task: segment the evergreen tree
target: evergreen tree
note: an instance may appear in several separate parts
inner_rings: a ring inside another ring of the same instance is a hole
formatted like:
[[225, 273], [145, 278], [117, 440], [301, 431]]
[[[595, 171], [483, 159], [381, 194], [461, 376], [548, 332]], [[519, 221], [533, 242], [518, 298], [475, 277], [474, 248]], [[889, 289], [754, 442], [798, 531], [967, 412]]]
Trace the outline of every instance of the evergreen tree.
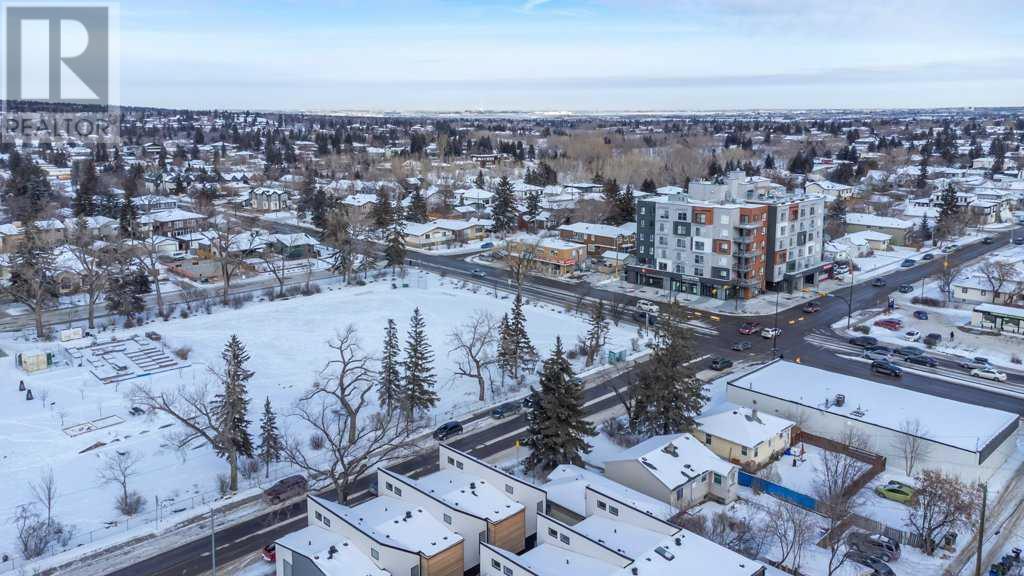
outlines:
[[415, 188], [410, 197], [410, 204], [407, 212], [406, 219], [412, 222], [419, 223], [423, 223], [427, 222], [428, 215], [427, 204], [419, 188]]
[[631, 421], [634, 431], [649, 435], [678, 433], [691, 429], [695, 423], [695, 418], [708, 400], [704, 385], [696, 378], [692, 364], [688, 364], [695, 356], [690, 332], [685, 326], [685, 316], [681, 307], [674, 302], [663, 308], [658, 322], [654, 328], [654, 343], [652, 357], [645, 368], [635, 388], [636, 397]]
[[327, 222], [328, 212], [330, 208], [330, 204], [326, 192], [322, 187], [317, 187], [313, 196], [313, 201], [310, 208], [310, 215], [311, 223], [316, 227], [321, 230], [326, 226]]
[[384, 187], [378, 187], [376, 194], [376, 199], [370, 215], [376, 230], [383, 232], [389, 229], [394, 219], [394, 215], [389, 195]]
[[540, 200], [541, 202], [541, 192], [532, 191], [527, 194], [526, 203], [526, 214], [530, 219], [531, 221], [537, 217], [541, 211]]
[[384, 253], [387, 266], [393, 268], [403, 266], [405, 261], [406, 249], [404, 235], [404, 225], [403, 221], [396, 221], [389, 229]]
[[426, 335], [426, 324], [418, 306], [410, 321], [410, 326], [406, 342], [405, 357], [403, 363], [404, 375], [403, 398], [408, 419], [411, 421], [416, 412], [426, 410], [434, 406], [439, 398], [434, 390], [436, 378], [433, 372], [433, 352]]
[[514, 202], [514, 193], [512, 184], [504, 175], [500, 180], [497, 186], [492, 207], [493, 230], [501, 234], [511, 231], [516, 226], [516, 212]]
[[268, 395], [265, 401], [263, 413], [260, 428], [260, 440], [258, 457], [264, 464], [266, 468], [266, 477], [269, 478], [269, 474], [270, 464], [278, 460], [284, 448], [282, 440], [276, 424], [276, 416], [273, 411], [270, 400]]
[[85, 160], [81, 165], [78, 188], [74, 202], [74, 215], [87, 217], [95, 215], [97, 210], [96, 201], [96, 197], [98, 190], [98, 177], [95, 164], [92, 160]]
[[775, 167], [775, 163], [774, 158], [772, 154], [767, 154], [765, 158], [763, 163], [762, 168], [766, 170], [773, 170]]
[[927, 214], [923, 214], [922, 219], [918, 228], [918, 234], [922, 242], [925, 241], [930, 240], [932, 236], [931, 226], [930, 226]]
[[618, 215], [621, 223], [630, 222], [635, 219], [636, 200], [633, 192], [632, 185], [627, 185], [625, 189], [620, 196], [617, 206]]
[[315, 172], [311, 169], [306, 172], [296, 205], [296, 213], [299, 219], [305, 219], [307, 215], [312, 212], [315, 196], [317, 190]]
[[392, 319], [388, 319], [381, 362], [380, 380], [378, 384], [378, 393], [379, 405], [389, 410], [401, 404], [403, 383], [399, 371], [399, 358], [400, 350], [396, 323]]
[[621, 189], [615, 178], [604, 182], [602, 192], [605, 202], [609, 208], [609, 214], [606, 220], [612, 224], [617, 224], [621, 222], [619, 210], [621, 199]]
[[561, 339], [557, 338], [553, 353], [544, 363], [535, 403], [528, 414], [527, 444], [532, 450], [524, 465], [531, 470], [547, 471], [563, 464], [583, 465], [582, 456], [590, 451], [591, 447], [586, 438], [597, 434], [593, 424], [586, 419], [583, 407], [583, 385], [576, 377], [570, 363], [564, 355]]
[[645, 178], [642, 182], [640, 188], [641, 191], [648, 194], [653, 194], [657, 193], [657, 188], [656, 184], [653, 179]]
[[928, 152], [922, 148], [921, 155], [921, 159], [919, 163], [919, 173], [916, 180], [916, 187], [921, 190], [927, 186], [928, 168]]
[[145, 302], [142, 295], [149, 292], [149, 276], [143, 272], [132, 268], [128, 264], [123, 264], [114, 272], [110, 274], [105, 292], [106, 307], [111, 313], [124, 316], [126, 320], [145, 310]]
[[521, 291], [516, 293], [509, 321], [509, 327], [513, 349], [515, 356], [512, 366], [512, 374], [514, 378], [518, 378], [522, 367], [535, 361], [537, 354], [526, 329], [526, 321]]
[[516, 343], [515, 335], [512, 329], [508, 314], [506, 313], [502, 318], [499, 327], [499, 337], [497, 353], [498, 359], [498, 365], [502, 372], [503, 381], [506, 375], [514, 376], [518, 359], [515, 347]]
[[137, 215], [136, 208], [134, 204], [134, 193], [127, 189], [125, 189], [118, 216], [119, 226], [122, 237], [127, 238], [131, 238], [135, 229], [135, 223], [137, 219]]
[[238, 461], [239, 456], [253, 457], [253, 445], [248, 429], [250, 422], [247, 418], [249, 401], [246, 383], [255, 373], [244, 366], [250, 357], [241, 341], [233, 333], [221, 354], [224, 364], [224, 370], [220, 377], [224, 387], [222, 392], [218, 393], [211, 403], [211, 410], [218, 435], [215, 445], [218, 455], [227, 459], [230, 466], [230, 491], [237, 491]]
[[485, 185], [485, 181], [484, 176], [481, 169], [475, 178], [474, 183], [477, 188], [483, 189]]
[[847, 212], [845, 199], [838, 195], [828, 206], [828, 211], [825, 218], [825, 223], [827, 231], [832, 238], [839, 238], [845, 234], [846, 226], [846, 216]]
[[604, 308], [603, 300], [598, 300], [598, 302], [593, 308], [590, 320], [590, 326], [586, 337], [587, 347], [587, 367], [592, 365], [596, 356], [604, 344], [609, 330], [609, 325]]

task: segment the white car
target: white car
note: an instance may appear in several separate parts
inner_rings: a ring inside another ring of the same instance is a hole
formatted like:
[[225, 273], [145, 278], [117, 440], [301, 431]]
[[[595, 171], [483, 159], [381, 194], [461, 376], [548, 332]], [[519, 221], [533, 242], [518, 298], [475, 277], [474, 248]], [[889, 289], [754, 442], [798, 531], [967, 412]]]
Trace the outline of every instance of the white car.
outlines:
[[918, 342], [923, 338], [920, 332], [916, 330], [910, 330], [903, 335], [903, 339], [912, 342]]
[[782, 332], [782, 329], [769, 327], [761, 330], [760, 335], [764, 338], [769, 339], [781, 336]]
[[639, 300], [636, 305], [636, 308], [640, 311], [646, 312], [652, 314], [656, 314], [660, 311], [658, 305], [652, 302], [645, 300]]
[[980, 378], [1002, 382], [1005, 382], [1007, 378], [1006, 374], [992, 367], [985, 368], [976, 368], [971, 371], [971, 375]]

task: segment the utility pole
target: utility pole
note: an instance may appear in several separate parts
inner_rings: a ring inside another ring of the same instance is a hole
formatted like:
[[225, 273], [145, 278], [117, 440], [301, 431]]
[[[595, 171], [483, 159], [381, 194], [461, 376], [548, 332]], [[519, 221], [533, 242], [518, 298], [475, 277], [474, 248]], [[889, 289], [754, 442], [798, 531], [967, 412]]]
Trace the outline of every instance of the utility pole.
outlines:
[[987, 499], [987, 483], [981, 483], [982, 497], [978, 535], [978, 541], [976, 553], [976, 559], [975, 576], [982, 576], [982, 556], [986, 517]]
[[216, 549], [215, 536], [214, 513], [214, 509], [211, 505], [210, 512], [211, 557], [212, 567], [211, 572], [212, 576], [216, 576], [217, 572], [216, 563]]

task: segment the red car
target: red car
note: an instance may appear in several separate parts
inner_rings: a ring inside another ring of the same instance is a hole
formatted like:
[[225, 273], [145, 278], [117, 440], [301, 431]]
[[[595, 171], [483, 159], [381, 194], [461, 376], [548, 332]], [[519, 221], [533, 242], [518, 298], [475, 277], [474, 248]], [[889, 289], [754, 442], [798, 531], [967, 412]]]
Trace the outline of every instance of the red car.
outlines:
[[756, 322], [744, 322], [738, 330], [740, 334], [747, 335], [753, 334], [759, 332], [761, 328], [760, 323]]
[[897, 319], [880, 319], [876, 321], [875, 320], [874, 325], [880, 327], [893, 331], [897, 331], [903, 328], [903, 324], [902, 320]]
[[821, 310], [821, 305], [816, 302], [808, 302], [803, 308], [803, 313], [815, 313]]
[[271, 563], [276, 563], [276, 546], [273, 542], [265, 546], [264, 546], [261, 552], [261, 555], [264, 561]]

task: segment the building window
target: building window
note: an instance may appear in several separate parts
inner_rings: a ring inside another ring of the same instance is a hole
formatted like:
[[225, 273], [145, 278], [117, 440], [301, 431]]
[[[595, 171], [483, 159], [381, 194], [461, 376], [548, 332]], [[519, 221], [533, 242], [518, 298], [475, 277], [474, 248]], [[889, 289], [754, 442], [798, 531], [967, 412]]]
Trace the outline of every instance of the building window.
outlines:
[[713, 475], [714, 483], [720, 485], [722, 484], [722, 477], [721, 475], [717, 473], [713, 473]]
[[397, 496], [401, 496], [402, 494], [402, 492], [401, 488], [396, 486], [394, 490], [394, 492]]
[[549, 527], [547, 532], [549, 537], [556, 538], [558, 537], [558, 532], [554, 529]]
[[449, 465], [454, 465], [455, 463], [455, 462], [454, 458], [450, 457], [447, 457], [447, 461]]
[[380, 560], [380, 556], [379, 551], [375, 548], [371, 547], [370, 552], [371, 550], [371, 557], [375, 560]]
[[491, 565], [493, 569], [499, 570], [502, 568], [501, 564], [496, 559], [492, 559], [491, 561]]
[[510, 567], [506, 566], [505, 566], [503, 570], [503, 574], [506, 576], [511, 576], [513, 575], [513, 571]]
[[748, 449], [745, 447], [741, 447], [741, 455], [743, 456], [747, 456], [748, 454]]
[[452, 523], [452, 518], [449, 514], [445, 513], [444, 515], [443, 513], [443, 520], [445, 524], [451, 525]]
[[319, 512], [318, 510], [314, 512], [315, 519], [318, 521], [322, 521], [323, 517], [320, 511]]
[[514, 494], [514, 490], [513, 486], [506, 484], [505, 487], [506, 494], [507, 493], [511, 495]]
[[610, 514], [614, 516], [618, 516], [619, 515], [619, 511], [617, 507], [609, 505], [608, 510]]
[[462, 469], [465, 467], [461, 461], [457, 461], [456, 464], [456, 468], [461, 470]]
[[331, 525], [331, 521], [329, 517], [324, 517], [323, 520], [323, 524], [328, 527], [332, 526]]
[[544, 513], [545, 504], [544, 501], [538, 501], [536, 505], [536, 509], [538, 513]]
[[597, 504], [598, 509], [601, 510], [606, 510], [607, 508], [607, 504], [603, 501], [599, 500]]
[[559, 538], [560, 542], [567, 545], [570, 545], [570, 539], [567, 535], [563, 534], [561, 534]]
[[385, 490], [391, 492], [395, 491], [393, 485], [389, 482], [385, 482]]
[[712, 443], [712, 436], [709, 434], [705, 434], [705, 442], [707, 445], [711, 445]]

